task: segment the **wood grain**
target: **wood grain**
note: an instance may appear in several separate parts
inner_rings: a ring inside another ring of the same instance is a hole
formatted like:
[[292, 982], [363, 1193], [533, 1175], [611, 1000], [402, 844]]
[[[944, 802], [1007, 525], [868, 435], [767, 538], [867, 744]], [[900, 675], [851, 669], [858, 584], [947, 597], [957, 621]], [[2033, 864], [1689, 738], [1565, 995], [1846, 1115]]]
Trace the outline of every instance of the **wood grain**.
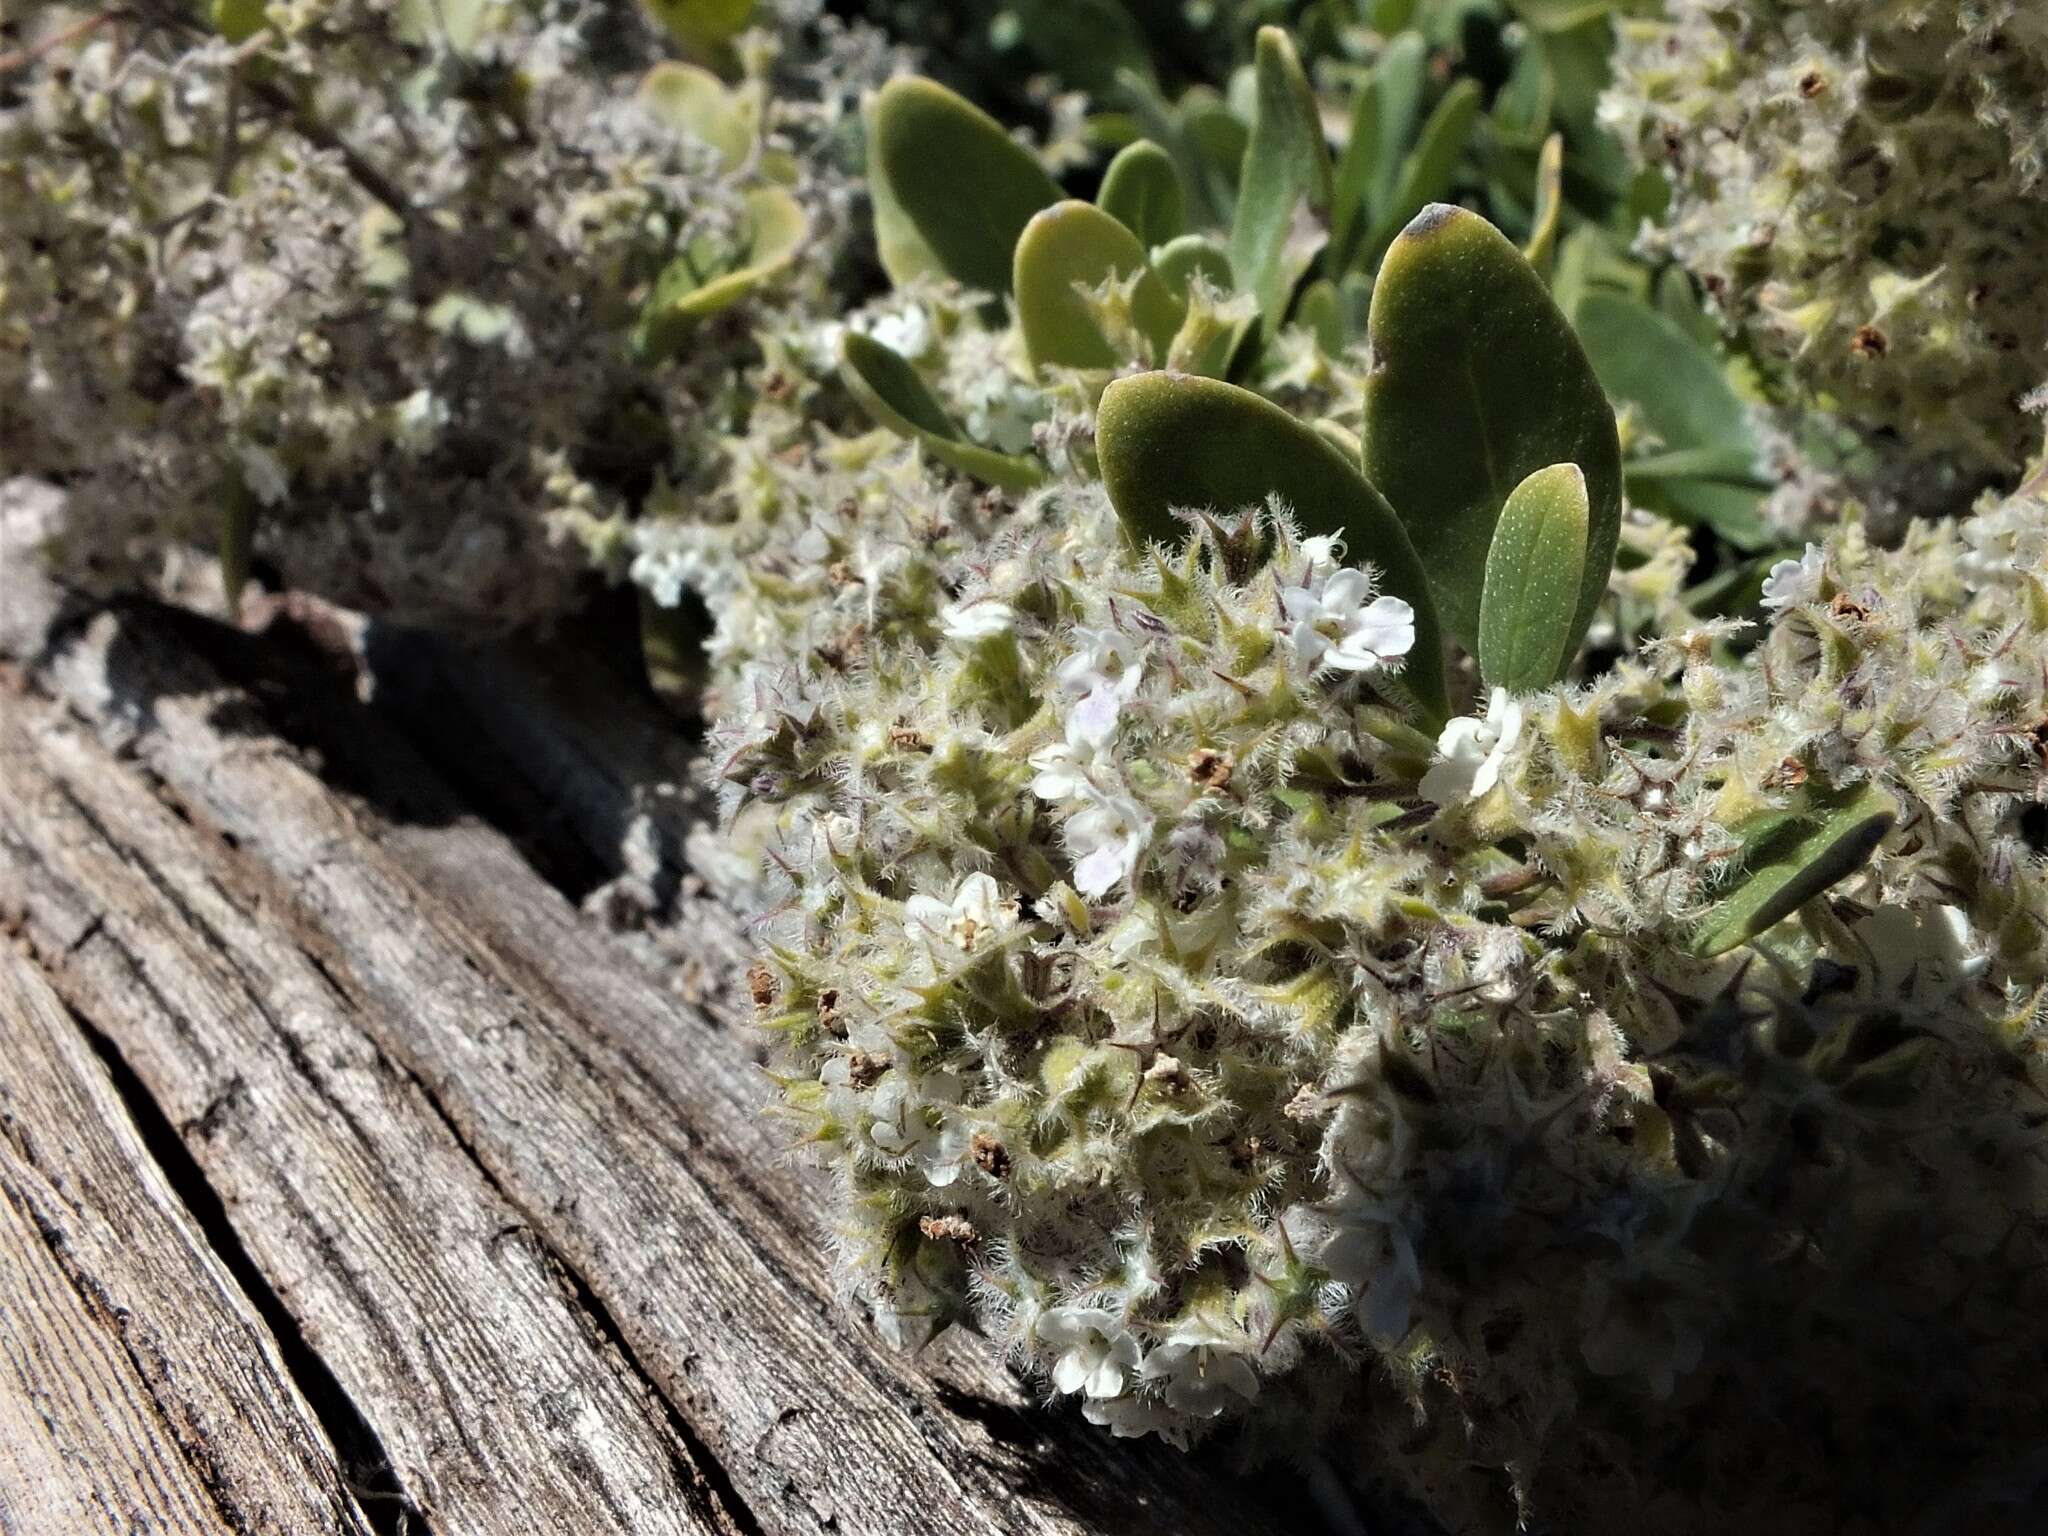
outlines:
[[[22, 894], [25, 928], [69, 1002], [106, 1032], [220, 1194], [241, 1242], [376, 1435], [418, 1522], [441, 1536], [566, 1532], [729, 1533], [738, 1527], [693, 1462], [686, 1439], [521, 1214], [495, 1189], [417, 1083], [379, 1048], [354, 1000], [285, 919], [291, 903], [260, 868], [180, 817], [139, 773], [46, 701], [18, 698], [0, 725], [0, 754], [11, 793], [0, 805], [0, 874]], [[412, 1027], [402, 999], [379, 1028], [394, 1036]]]
[[132, 1532], [366, 1536], [370, 1528], [346, 1484], [333, 1447], [289, 1376], [274, 1340], [171, 1188], [103, 1067], [34, 966], [11, 946], [0, 946], [0, 1531], [13, 1536], [126, 1536]]

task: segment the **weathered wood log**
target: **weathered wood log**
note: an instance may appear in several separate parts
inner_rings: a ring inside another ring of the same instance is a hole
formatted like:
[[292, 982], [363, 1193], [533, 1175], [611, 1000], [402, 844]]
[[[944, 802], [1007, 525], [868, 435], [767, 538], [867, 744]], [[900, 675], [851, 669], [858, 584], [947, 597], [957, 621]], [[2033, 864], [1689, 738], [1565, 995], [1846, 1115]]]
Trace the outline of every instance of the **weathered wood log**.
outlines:
[[0, 945], [0, 1410], [0, 1531], [16, 1536], [150, 1531], [185, 1536], [264, 1532], [277, 1536], [368, 1536], [370, 1527], [352, 1494], [334, 1447], [289, 1374], [275, 1341], [159, 1169], [107, 1072], [31, 962], [10, 945]]
[[[890, 1356], [834, 1303], [807, 1187], [764, 1123], [751, 1043], [710, 1011], [683, 1006], [576, 913], [501, 836], [467, 818], [463, 801], [402, 741], [340, 691], [317, 702], [233, 686], [197, 652], [191, 624], [138, 608], [38, 643], [34, 679], [105, 740], [95, 745], [46, 705], [10, 702], [9, 741], [88, 815], [42, 811], [9, 839], [33, 847], [46, 873], [25, 896], [27, 927], [75, 1007], [129, 1017], [142, 1010], [99, 938], [64, 953], [125, 880], [177, 893], [158, 900], [207, 914], [202, 945], [242, 956], [232, 983], [254, 994], [287, 986], [265, 967], [312, 968], [291, 996], [325, 1013], [310, 1034], [289, 1014], [305, 1091], [350, 1092], [381, 1117], [371, 1093], [420, 1097], [525, 1235], [500, 1247], [531, 1248], [603, 1336], [659, 1390], [684, 1449], [702, 1445], [708, 1473], [741, 1528], [763, 1531], [1162, 1531], [1256, 1533], [1316, 1528], [1271, 1487], [1238, 1484], [1162, 1448], [1116, 1445], [1070, 1416], [1031, 1412], [1025, 1392], [975, 1340], [946, 1341], [918, 1363]], [[366, 1235], [338, 1221], [323, 1229], [237, 1209], [237, 1230], [321, 1353], [351, 1349], [350, 1324], [300, 1270], [353, 1266]], [[218, 1060], [162, 1048], [136, 1071], [193, 1141], [217, 1100], [216, 1135], [243, 1113]], [[335, 1375], [378, 1429], [418, 1384], [358, 1367]], [[408, 1497], [442, 1508], [393, 1426], [390, 1458]], [[442, 1409], [451, 1436], [498, 1408], [450, 1400]], [[193, 1152], [216, 1183], [240, 1177], [201, 1139]], [[147, 830], [102, 847], [113, 806]], [[358, 798], [348, 803], [309, 766], [314, 750]], [[280, 1159], [311, 1128], [268, 1123]], [[496, 1255], [460, 1254], [494, 1289]], [[214, 631], [198, 650], [235, 650], [238, 641]]]
[[67, 996], [116, 1046], [227, 1202], [236, 1233], [373, 1430], [419, 1517], [439, 1534], [593, 1531], [698, 1533], [734, 1530], [663, 1410], [515, 1210], [491, 1185], [418, 1085], [358, 1026], [353, 1002], [289, 921], [289, 901], [252, 866], [177, 818], [161, 798], [51, 703], [22, 699], [0, 728], [0, 753], [12, 794], [0, 811], [0, 867], [25, 904], [25, 928]]

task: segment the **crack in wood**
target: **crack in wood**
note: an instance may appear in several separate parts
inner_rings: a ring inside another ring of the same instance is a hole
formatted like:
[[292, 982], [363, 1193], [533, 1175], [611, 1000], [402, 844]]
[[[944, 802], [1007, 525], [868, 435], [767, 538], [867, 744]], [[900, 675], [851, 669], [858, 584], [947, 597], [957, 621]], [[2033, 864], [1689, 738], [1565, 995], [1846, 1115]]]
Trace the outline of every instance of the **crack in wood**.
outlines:
[[67, 1003], [67, 1012], [108, 1073], [119, 1098], [135, 1122], [146, 1147], [183, 1206], [275, 1340], [284, 1365], [341, 1457], [349, 1487], [379, 1536], [434, 1536], [433, 1526], [407, 1495], [380, 1439], [251, 1258], [232, 1226], [220, 1197], [157, 1102], [104, 1033]]
[[[30, 1227], [81, 1310], [129, 1363], [163, 1437], [203, 1491], [223, 1530], [242, 1536], [298, 1529], [316, 1509], [322, 1536], [363, 1532], [365, 1517], [318, 1418], [293, 1420], [290, 1398], [266, 1393], [262, 1359], [239, 1360], [233, 1380], [220, 1379], [197, 1354], [188, 1359], [175, 1345], [188, 1342], [218, 1364], [218, 1346], [266, 1325], [224, 1251], [206, 1234], [175, 1169], [151, 1152], [147, 1105], [140, 1116], [85, 1023], [65, 1007], [25, 944], [15, 953], [0, 953], [0, 1037], [12, 1037], [0, 1078], [0, 1138], [17, 1159], [11, 1175], [0, 1156], [0, 1201]], [[95, 1488], [75, 1492], [96, 1507], [108, 1528], [195, 1530], [156, 1495], [176, 1484], [167, 1465], [148, 1470], [132, 1461], [133, 1446], [108, 1440], [93, 1469]], [[118, 1385], [95, 1382], [89, 1423], [64, 1422], [58, 1405], [74, 1384], [53, 1379], [34, 1395], [44, 1438], [62, 1448], [74, 1431], [109, 1437], [119, 1434]], [[246, 1461], [249, 1438], [280, 1434], [292, 1444], [295, 1470], [280, 1462], [275, 1481]], [[68, 1495], [60, 1484], [0, 1491], [0, 1529], [16, 1530], [6, 1506], [17, 1496], [53, 1515]], [[73, 1112], [58, 1135], [42, 1146], [20, 1115], [57, 1102], [62, 1095]], [[192, 1292], [210, 1276], [250, 1309], [240, 1316], [220, 1302], [226, 1292]], [[302, 1384], [285, 1368], [270, 1384], [312, 1407]], [[108, 1239], [116, 1243], [122, 1296], [110, 1291]], [[110, 1175], [103, 1159], [131, 1149], [136, 1159]], [[151, 1309], [175, 1296], [186, 1304], [173, 1314]], [[27, 1447], [0, 1445], [0, 1466]], [[188, 1368], [202, 1374], [196, 1393], [184, 1380]], [[266, 1341], [282, 1352], [274, 1329]]]

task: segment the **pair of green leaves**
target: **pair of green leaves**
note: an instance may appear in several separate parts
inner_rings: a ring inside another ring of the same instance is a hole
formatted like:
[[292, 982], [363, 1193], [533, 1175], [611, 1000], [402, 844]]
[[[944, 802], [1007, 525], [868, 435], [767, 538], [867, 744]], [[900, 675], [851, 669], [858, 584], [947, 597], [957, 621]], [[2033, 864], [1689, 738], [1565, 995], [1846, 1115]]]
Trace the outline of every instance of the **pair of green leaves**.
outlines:
[[1515, 247], [1477, 215], [1438, 205], [1420, 215], [1391, 247], [1372, 300], [1365, 433], [1356, 453], [1259, 396], [1217, 381], [1156, 372], [1118, 381], [1105, 392], [1098, 415], [1098, 455], [1110, 499], [1137, 538], [1173, 538], [1175, 508], [1239, 508], [1279, 496], [1311, 532], [1345, 532], [1352, 555], [1379, 567], [1386, 589], [1415, 609], [1417, 638], [1406, 676], [1425, 709], [1440, 718], [1446, 712], [1441, 631], [1477, 650], [1489, 681], [1520, 690], [1548, 685], [1568, 663], [1604, 589], [1619, 531], [1622, 477], [1614, 420], [1598, 382], [1542, 281]]
[[1338, 166], [1336, 199], [1331, 222], [1336, 268], [1369, 267], [1399, 231], [1426, 206], [1449, 195], [1481, 114], [1483, 92], [1477, 80], [1460, 80], [1436, 102], [1425, 120], [1422, 109], [1430, 91], [1428, 44], [1420, 32], [1404, 31], [1388, 42], [1354, 97], [1350, 136]]
[[[1224, 289], [1230, 285], [1229, 258], [1211, 241], [1186, 233], [1187, 195], [1170, 155], [1149, 141], [1130, 145], [1109, 168], [1098, 205], [1065, 199], [1034, 157], [979, 108], [929, 79], [903, 78], [885, 85], [868, 112], [870, 178], [882, 263], [898, 285], [926, 276], [946, 276], [995, 296], [1012, 298], [1026, 353], [1039, 369], [1113, 370], [1128, 360], [1130, 337], [1105, 335], [1100, 308], [1088, 295], [1114, 288], [1127, 295], [1126, 328], [1158, 357], [1197, 367], [1227, 361], [1232, 337], [1203, 353], [1174, 350], [1195, 273]], [[912, 365], [869, 338], [849, 335], [841, 349], [842, 374], [855, 397], [878, 422], [923, 443], [936, 457], [982, 480], [1009, 489], [1024, 489], [1044, 478], [1036, 461], [994, 452], [971, 442], [948, 417]]]
[[1436, 204], [1417, 216], [1389, 248], [1372, 299], [1362, 458], [1365, 475], [1399, 510], [1428, 578], [1443, 627], [1478, 655], [1488, 682], [1518, 691], [1553, 681], [1573, 655], [1603, 594], [1618, 540], [1622, 499], [1620, 450], [1613, 413], [1584, 351], [1529, 260], [1482, 217]]
[[985, 112], [933, 81], [911, 76], [890, 81], [878, 94], [867, 113], [868, 171], [880, 257], [892, 282], [902, 288], [922, 276], [949, 276], [971, 288], [1000, 297], [1011, 293], [1013, 258], [1018, 241], [1032, 217], [1060, 200], [1060, 190], [1036, 159]]

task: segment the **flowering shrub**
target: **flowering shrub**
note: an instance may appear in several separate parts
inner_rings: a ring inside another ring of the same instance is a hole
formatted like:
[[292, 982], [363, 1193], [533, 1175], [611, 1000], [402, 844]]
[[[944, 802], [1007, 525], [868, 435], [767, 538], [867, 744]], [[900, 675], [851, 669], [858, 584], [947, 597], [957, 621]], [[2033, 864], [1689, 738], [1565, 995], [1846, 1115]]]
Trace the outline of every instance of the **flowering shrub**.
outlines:
[[[1645, 642], [1604, 674], [1451, 720], [1434, 740], [1390, 703], [1414, 631], [1331, 539], [1302, 539], [1277, 509], [1210, 522], [1180, 548], [1131, 552], [1097, 489], [1049, 488], [1022, 524], [954, 568], [960, 591], [919, 641], [875, 644], [857, 672], [781, 699], [766, 679], [720, 742], [733, 799], [791, 809], [756, 984], [795, 1134], [834, 1171], [833, 1232], [848, 1285], [902, 1343], [970, 1319], [1115, 1433], [1187, 1439], [1239, 1418], [1282, 1436], [1371, 1395], [1372, 1468], [1407, 1481], [1460, 1528], [1504, 1527], [1523, 1503], [1566, 1528], [1611, 1529], [1638, 1474], [1683, 1487], [1744, 1444], [1742, 1401], [1809, 1418], [1835, 1402], [1800, 1373], [1874, 1393], [1870, 1413], [1832, 1422], [1903, 1497], [1942, 1454], [1995, 1473], [2032, 1367], [1992, 1363], [2042, 1300], [2038, 1024], [2048, 961], [2042, 870], [2025, 822], [2048, 774], [2040, 502], [2016, 501], [1882, 555], [1849, 528], [1774, 578], [1775, 622], [1751, 659], [1723, 660], [1713, 624]], [[1833, 888], [1728, 945], [1723, 905], [1766, 828], [1833, 796], [1881, 799], [1880, 840]], [[1712, 1531], [1825, 1495], [1837, 1462], [1780, 1463], [1764, 1481], [1654, 1499], [1661, 1526]], [[1893, 1364], [1855, 1341], [1870, 1328], [1944, 1386], [1938, 1424], [1885, 1384]], [[1915, 1321], [2002, 1242], [1994, 1299], [1931, 1330]]]

